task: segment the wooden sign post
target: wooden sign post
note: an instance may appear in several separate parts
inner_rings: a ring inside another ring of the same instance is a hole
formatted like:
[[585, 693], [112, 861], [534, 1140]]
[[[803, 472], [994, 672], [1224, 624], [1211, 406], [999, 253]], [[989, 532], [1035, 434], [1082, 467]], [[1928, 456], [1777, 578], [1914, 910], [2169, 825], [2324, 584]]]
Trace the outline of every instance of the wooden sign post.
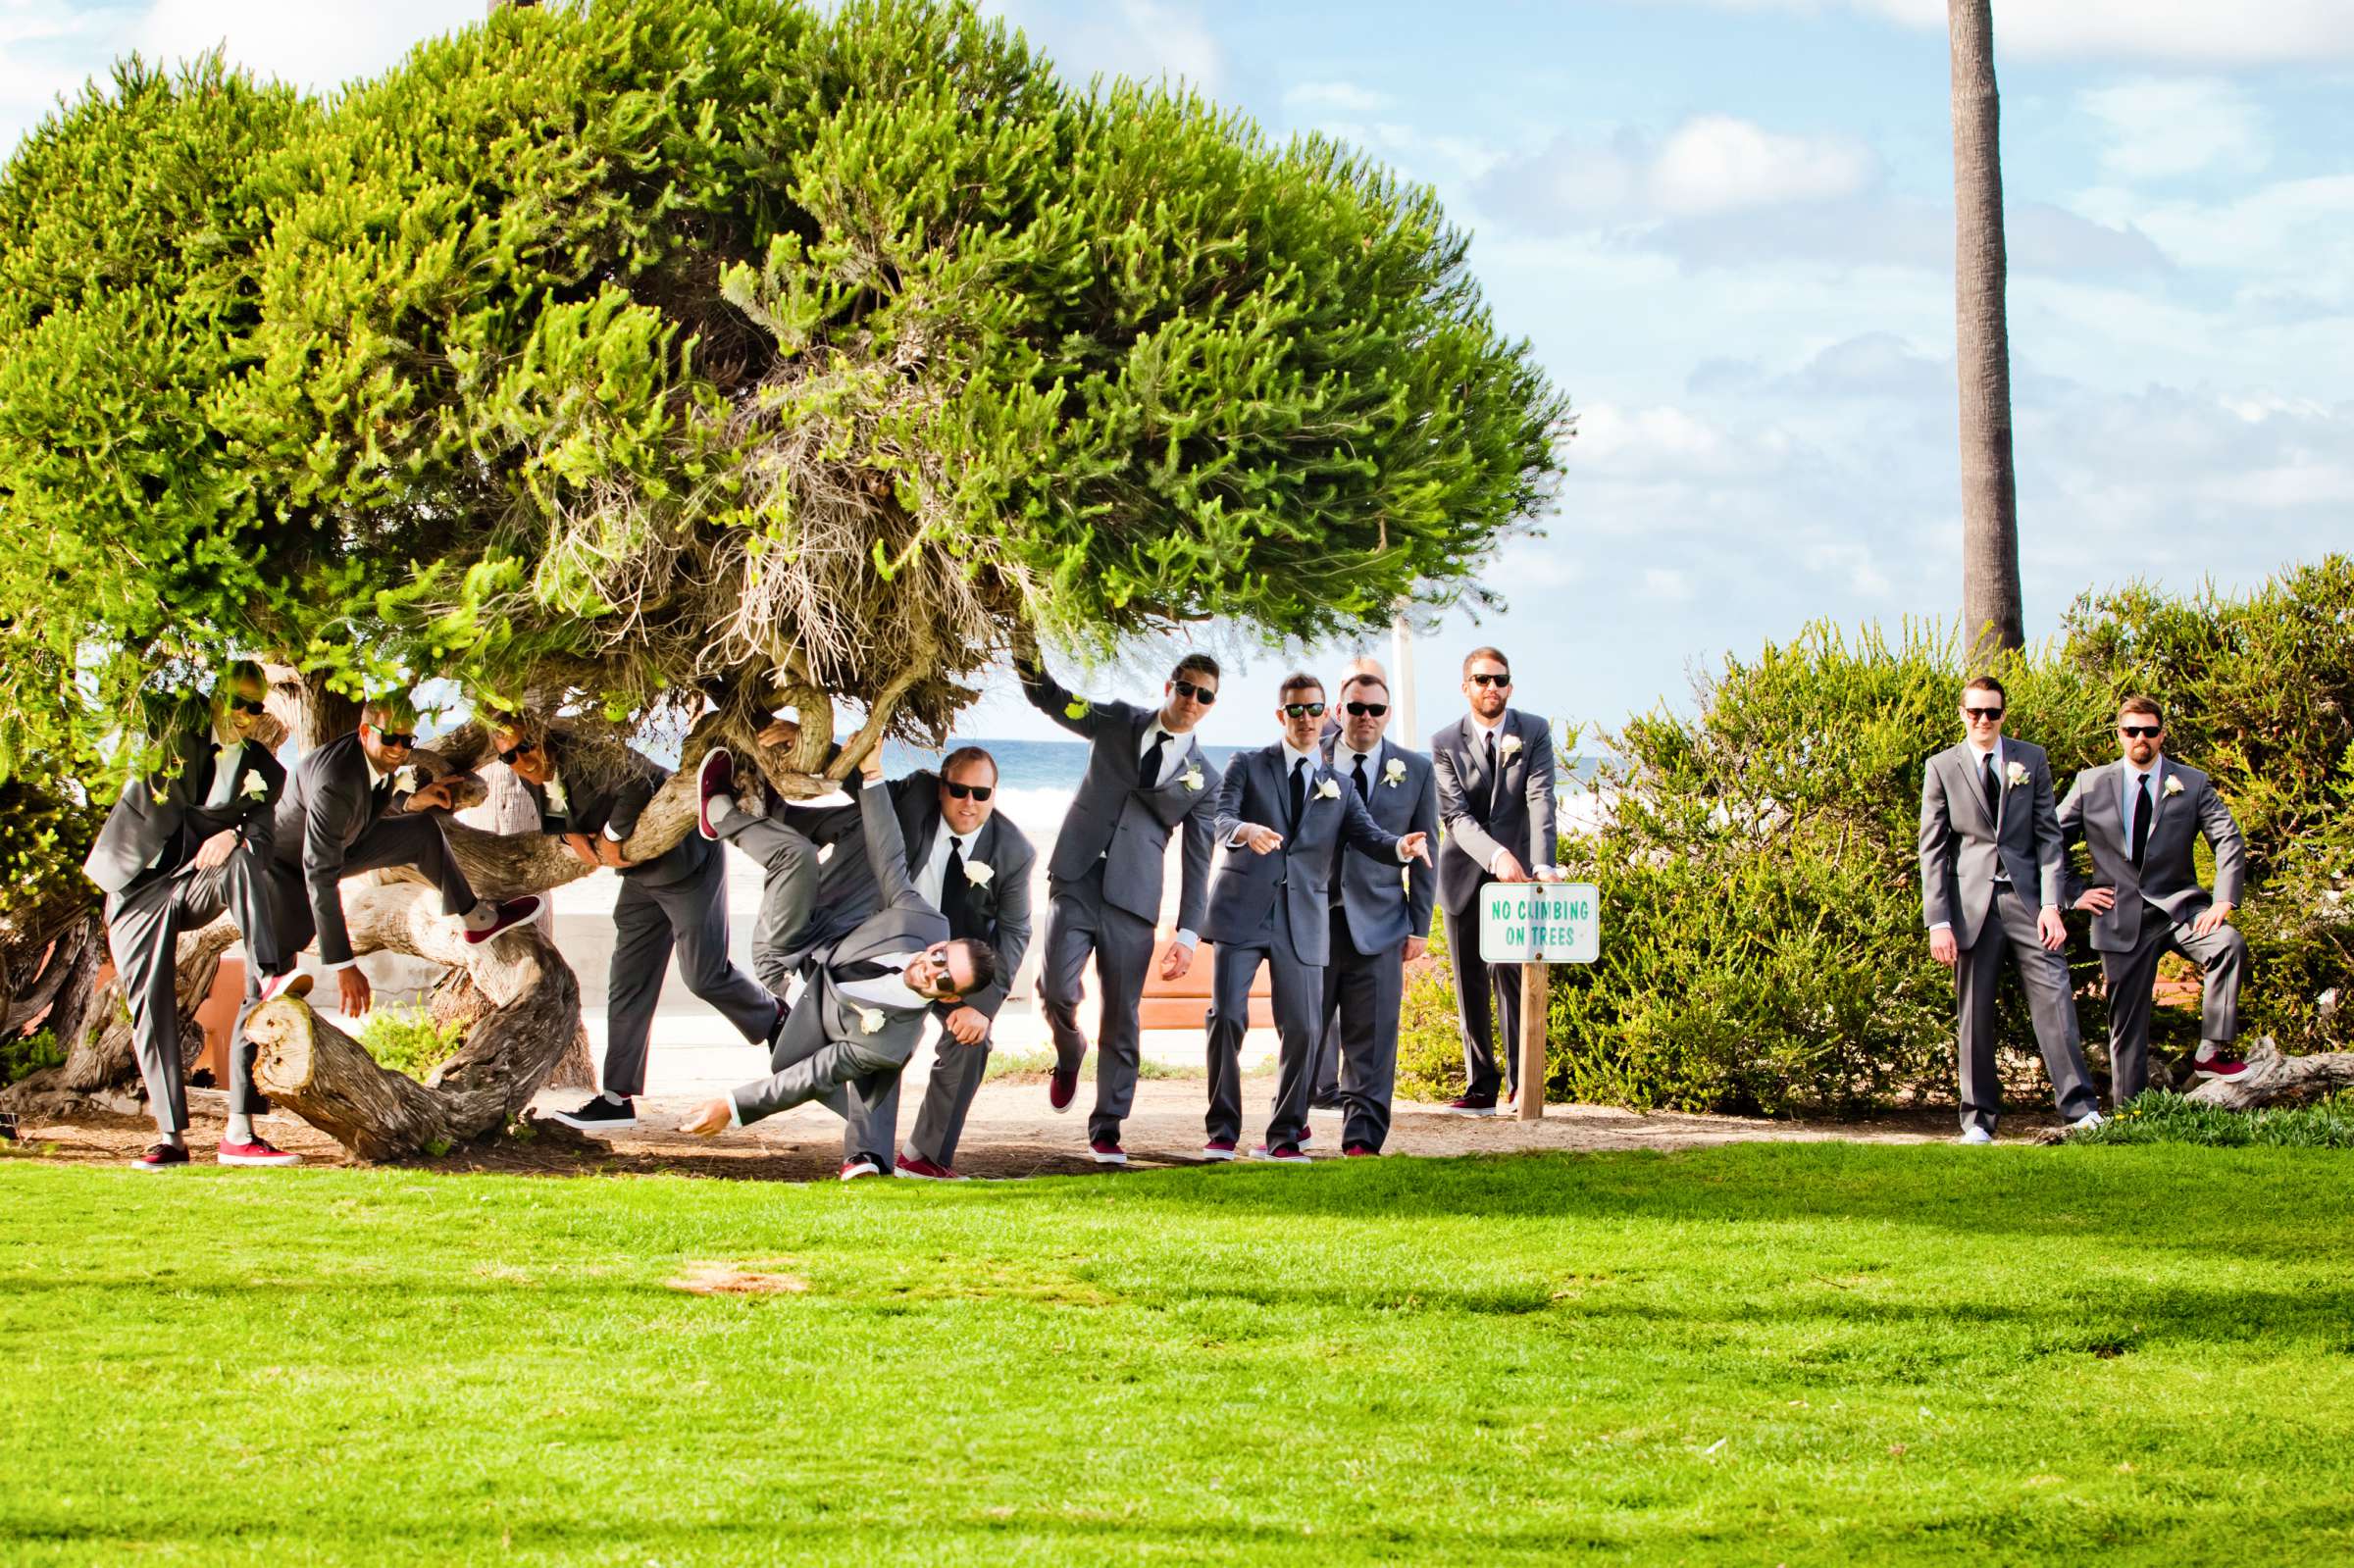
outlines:
[[1489, 883], [1481, 889], [1480, 957], [1488, 964], [1518, 964], [1521, 968], [1521, 1038], [1505, 1043], [1519, 1053], [1517, 1115], [1524, 1121], [1543, 1117], [1549, 1003], [1548, 966], [1555, 963], [1591, 963], [1599, 958], [1599, 893], [1594, 884], [1551, 883]]

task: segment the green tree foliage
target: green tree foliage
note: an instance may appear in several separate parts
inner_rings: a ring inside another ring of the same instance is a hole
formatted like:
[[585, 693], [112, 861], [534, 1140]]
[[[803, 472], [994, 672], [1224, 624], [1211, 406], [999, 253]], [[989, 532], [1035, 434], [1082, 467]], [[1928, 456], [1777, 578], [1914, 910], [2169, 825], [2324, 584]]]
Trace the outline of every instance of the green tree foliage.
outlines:
[[[829, 15], [783, 0], [590, 0], [501, 12], [318, 107], [208, 67], [176, 78], [135, 66], [39, 131], [0, 183], [0, 279], [54, 278], [49, 302], [0, 314], [0, 542], [75, 568], [0, 577], [0, 623], [40, 639], [52, 682], [71, 686], [95, 650], [130, 666], [261, 649], [358, 683], [400, 673], [453, 673], [495, 697], [593, 701], [624, 722], [710, 697], [745, 716], [782, 693], [879, 707], [901, 733], [939, 733], [994, 653], [1029, 631], [1096, 648], [1168, 626], [1218, 619], [1271, 637], [1318, 635], [1469, 593], [1492, 546], [1543, 505], [1566, 411], [1526, 351], [1497, 332], [1434, 196], [1321, 139], [1281, 144], [1193, 94], [1121, 84], [1072, 90], [1018, 36], [960, 2], [859, 0]], [[116, 354], [98, 407], [76, 403], [74, 370]], [[74, 292], [56, 257], [97, 246], [111, 263]], [[128, 712], [119, 682], [85, 704], [99, 724]]]

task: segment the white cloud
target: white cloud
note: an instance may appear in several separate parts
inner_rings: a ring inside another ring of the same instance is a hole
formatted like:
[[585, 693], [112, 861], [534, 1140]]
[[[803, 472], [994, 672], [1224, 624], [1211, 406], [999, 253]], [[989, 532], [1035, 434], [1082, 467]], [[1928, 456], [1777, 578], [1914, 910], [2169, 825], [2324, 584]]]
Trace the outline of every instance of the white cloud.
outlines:
[[320, 93], [388, 69], [420, 41], [483, 20], [486, 10], [481, 0], [409, 0], [395, 7], [377, 0], [156, 0], [134, 31], [135, 46], [152, 55], [184, 59], [225, 42], [230, 62]]
[[1848, 138], [1799, 136], [1770, 131], [1750, 122], [1725, 115], [1706, 115], [1687, 122], [1665, 139], [1648, 173], [1649, 195], [1654, 208], [1670, 216], [1686, 217], [1842, 197], [1861, 191], [1877, 174], [1877, 163], [1868, 150]]
[[983, 0], [983, 13], [1006, 19], [1053, 62], [1064, 80], [1080, 84], [1099, 75], [1149, 81], [1179, 80], [1202, 92], [1215, 95], [1225, 75], [1223, 51], [1197, 8], [1169, 0], [1122, 0], [1073, 16], [1044, 0]]
[[1694, 592], [1688, 574], [1681, 570], [1663, 568], [1645, 568], [1640, 575], [1641, 590], [1646, 597], [1663, 602], [1676, 603], [1690, 601]]
[[[2354, 59], [2354, 7], [2341, 0], [1998, 0], [1993, 21], [1998, 58], [2137, 59], [2217, 68]], [[1743, 12], [1779, 11], [1811, 16], [1845, 12], [1879, 18], [1912, 27], [1943, 31], [1947, 25], [1946, 0], [1637, 0], [1645, 4], [1700, 5]]]
[[2110, 177], [2130, 182], [2174, 178], [2212, 170], [2249, 174], [2269, 162], [2270, 148], [2259, 111], [2236, 86], [2220, 80], [2152, 78], [2124, 82], [2083, 92], [2078, 104], [2100, 126], [2102, 169]]
[[1303, 114], [1335, 113], [1346, 115], [1371, 115], [1388, 108], [1394, 101], [1390, 96], [1347, 81], [1309, 81], [1293, 85], [1283, 93], [1283, 102], [1286, 108]]

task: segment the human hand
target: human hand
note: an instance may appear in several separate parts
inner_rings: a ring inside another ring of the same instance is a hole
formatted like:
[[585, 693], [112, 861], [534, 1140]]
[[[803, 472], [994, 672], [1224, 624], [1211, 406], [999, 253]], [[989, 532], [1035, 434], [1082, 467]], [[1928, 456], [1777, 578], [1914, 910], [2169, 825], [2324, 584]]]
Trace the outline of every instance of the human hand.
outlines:
[[978, 1044], [986, 1039], [990, 1032], [991, 1020], [977, 1009], [965, 1004], [955, 1008], [945, 1019], [945, 1029], [957, 1041], [968, 1046]]
[[2102, 913], [2110, 912], [2115, 906], [2116, 897], [2114, 888], [2097, 886], [2089, 889], [2075, 901], [2074, 907], [2080, 910]]
[[409, 795], [405, 809], [410, 812], [455, 809], [454, 781], [450, 779], [438, 779], [422, 786]]
[[1424, 956], [1428, 945], [1426, 938], [1418, 936], [1409, 936], [1405, 944], [1404, 961], [1407, 963], [1413, 962]]
[[239, 842], [239, 835], [235, 829], [225, 829], [204, 840], [193, 858], [193, 864], [197, 869], [207, 871], [216, 869], [225, 864]]
[[364, 1016], [372, 1006], [372, 988], [368, 976], [355, 965], [346, 966], [336, 972], [340, 1012], [347, 1017]]
[[2067, 931], [2064, 919], [2057, 906], [2043, 906], [2038, 915], [2038, 932], [2045, 949], [2059, 951], [2065, 947], [2067, 939]]
[[1501, 851], [1491, 870], [1491, 875], [1498, 881], [1505, 883], [1521, 883], [1531, 880], [1527, 872], [1518, 859], [1510, 850]]
[[783, 720], [773, 720], [755, 734], [755, 743], [762, 748], [788, 747], [796, 744], [799, 736], [799, 726], [794, 722]]
[[640, 863], [627, 858], [623, 851], [623, 844], [600, 835], [594, 841], [596, 855], [601, 863], [615, 869], [626, 869]]
[[1160, 968], [1161, 979], [1165, 982], [1181, 979], [1189, 971], [1193, 956], [1192, 948], [1181, 942], [1171, 942]]
[[1279, 848], [1284, 841], [1283, 835], [1269, 828], [1251, 824], [1245, 829], [1244, 843], [1256, 854], [1265, 855]]
[[2194, 936], [2205, 936], [2227, 924], [2235, 906], [2226, 901], [2216, 901], [2201, 913], [2193, 923]]
[[884, 765], [880, 745], [877, 745], [861, 758], [858, 766], [862, 780], [869, 784], [880, 781], [883, 777]]
[[1958, 962], [1958, 944], [1951, 927], [1933, 930], [1929, 936], [1930, 954], [1935, 961], [1950, 968]]
[[578, 833], [569, 833], [561, 835], [561, 841], [566, 851], [582, 864], [592, 871], [603, 864], [594, 844], [588, 835]]
[[723, 1096], [702, 1102], [681, 1122], [679, 1132], [699, 1136], [710, 1137], [729, 1128], [733, 1114], [731, 1099]]
[[1427, 834], [1420, 832], [1414, 832], [1402, 836], [1399, 840], [1398, 847], [1401, 861], [1420, 860], [1428, 865]]

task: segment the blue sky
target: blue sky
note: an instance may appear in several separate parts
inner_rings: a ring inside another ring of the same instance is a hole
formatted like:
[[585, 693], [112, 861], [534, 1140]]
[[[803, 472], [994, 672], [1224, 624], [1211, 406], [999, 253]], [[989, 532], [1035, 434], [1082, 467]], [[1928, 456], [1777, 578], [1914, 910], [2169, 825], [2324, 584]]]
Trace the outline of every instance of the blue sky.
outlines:
[[[993, 0], [1069, 74], [1181, 75], [1282, 134], [1320, 128], [1364, 146], [1446, 199], [1502, 326], [1528, 338], [1580, 414], [1559, 505], [1543, 538], [1512, 544], [1491, 574], [1511, 607], [1476, 628], [1455, 617], [1418, 642], [1418, 731], [1459, 711], [1452, 670], [1473, 641], [1496, 640], [1515, 657], [1522, 706], [1609, 725], [1663, 699], [1688, 705], [1693, 675], [1823, 616], [1851, 623], [1955, 616], [1959, 594], [1947, 52], [1943, 0], [1559, 0], [1555, 4], [1215, 3], [1211, 0]], [[2245, 584], [2354, 536], [2354, 0], [1997, 0], [2024, 588], [2031, 632], [2049, 632], [2075, 594], [2139, 577], [2178, 588]], [[180, 55], [225, 38], [234, 60], [319, 88], [389, 65], [411, 41], [480, 15], [458, 0], [161, 0], [104, 5], [0, 0], [0, 145], [11, 145], [50, 100], [128, 47]], [[1274, 680], [1298, 655], [1256, 653], [1235, 677], [1208, 734], [1221, 743], [1263, 738]], [[1045, 734], [1044, 722], [999, 694], [973, 716], [975, 734]], [[1309, 667], [1336, 668], [1347, 650], [1320, 649]]]

